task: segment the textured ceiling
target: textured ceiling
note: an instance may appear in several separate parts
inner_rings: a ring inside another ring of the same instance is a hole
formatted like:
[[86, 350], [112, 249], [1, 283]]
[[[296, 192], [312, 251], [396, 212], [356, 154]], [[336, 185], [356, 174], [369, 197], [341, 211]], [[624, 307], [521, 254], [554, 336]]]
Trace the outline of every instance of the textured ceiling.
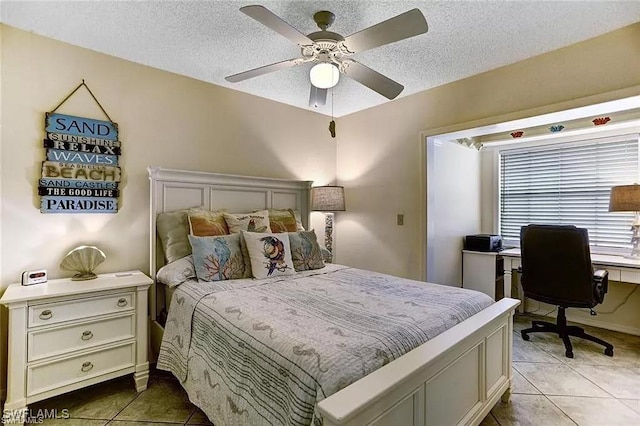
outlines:
[[[240, 12], [238, 8], [250, 4], [261, 4], [305, 34], [318, 30], [311, 16], [318, 10], [329, 10], [337, 15], [331, 30], [346, 36], [416, 7], [423, 11], [429, 26], [429, 33], [354, 55], [355, 59], [404, 85], [402, 97], [563, 47], [640, 21], [640, 1], [362, 1], [43, 1], [1, 1], [0, 5], [0, 22], [59, 40], [132, 61], [299, 107], [308, 109], [310, 64], [280, 71], [235, 84], [224, 80], [224, 76], [299, 56], [299, 48], [293, 43]], [[343, 75], [334, 91], [334, 115], [340, 116], [390, 101]], [[327, 105], [314, 110], [324, 114], [331, 114], [331, 93]]]

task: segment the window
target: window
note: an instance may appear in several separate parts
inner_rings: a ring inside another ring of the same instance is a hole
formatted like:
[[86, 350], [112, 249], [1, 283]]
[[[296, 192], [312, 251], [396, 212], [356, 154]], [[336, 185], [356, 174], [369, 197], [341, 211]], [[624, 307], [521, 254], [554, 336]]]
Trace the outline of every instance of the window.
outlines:
[[591, 246], [630, 248], [632, 213], [610, 213], [608, 210], [610, 187], [638, 182], [638, 135], [626, 135], [613, 138], [596, 139], [551, 146], [505, 150], [500, 153], [500, 232], [506, 242], [519, 243], [520, 227], [529, 224], [559, 224], [574, 225], [588, 229]]

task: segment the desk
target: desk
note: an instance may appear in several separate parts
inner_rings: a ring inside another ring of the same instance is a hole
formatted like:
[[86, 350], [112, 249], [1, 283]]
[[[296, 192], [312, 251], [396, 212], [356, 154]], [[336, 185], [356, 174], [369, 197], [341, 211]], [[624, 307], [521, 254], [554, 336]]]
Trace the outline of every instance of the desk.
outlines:
[[[610, 281], [616, 281], [636, 284], [640, 284], [640, 260], [626, 258], [621, 256], [596, 254], [592, 253], [591, 258], [594, 269], [603, 269], [608, 271]], [[502, 251], [500, 254], [504, 259], [504, 297], [512, 297], [512, 280], [513, 270], [517, 270], [520, 266], [521, 262], [521, 255], [519, 247]], [[522, 288], [518, 279], [518, 293], [517, 298], [521, 299], [522, 303], [518, 308], [518, 312], [524, 312], [524, 301], [521, 296]]]

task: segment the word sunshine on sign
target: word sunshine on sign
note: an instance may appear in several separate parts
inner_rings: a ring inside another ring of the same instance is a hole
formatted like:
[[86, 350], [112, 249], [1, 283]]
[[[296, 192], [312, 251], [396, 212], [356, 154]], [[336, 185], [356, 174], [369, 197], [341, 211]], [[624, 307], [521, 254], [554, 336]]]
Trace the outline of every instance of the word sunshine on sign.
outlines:
[[39, 181], [38, 193], [41, 197], [41, 213], [117, 213], [119, 192], [118, 185], [121, 179], [121, 170], [118, 166], [121, 153], [121, 143], [118, 139], [118, 125], [110, 121], [98, 120], [55, 113], [47, 113], [45, 120], [46, 139], [42, 142], [46, 152], [46, 159], [42, 165], [42, 177]]

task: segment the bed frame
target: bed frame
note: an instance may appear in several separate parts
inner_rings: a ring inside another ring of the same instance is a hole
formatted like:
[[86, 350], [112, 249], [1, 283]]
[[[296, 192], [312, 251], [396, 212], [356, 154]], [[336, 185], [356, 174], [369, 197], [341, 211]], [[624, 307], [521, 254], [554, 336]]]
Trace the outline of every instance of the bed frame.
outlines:
[[[324, 426], [345, 425], [373, 425], [377, 426], [410, 425], [417, 426], [478, 425], [500, 399], [508, 402], [512, 380], [512, 358], [513, 314], [520, 301], [513, 299], [505, 298], [401, 357], [320, 402], [318, 407], [324, 418]], [[204, 206], [212, 210], [223, 209], [235, 212], [242, 212], [268, 208], [290, 208], [299, 210], [305, 227], [309, 225], [309, 190], [312, 182], [174, 170], [152, 167], [148, 169], [151, 184], [150, 219], [150, 273], [155, 282], [155, 273], [164, 263], [163, 254], [156, 236], [156, 218], [158, 214], [196, 206]], [[151, 346], [155, 354], [159, 351], [163, 328], [157, 321], [159, 293], [155, 284], [150, 288]]]

